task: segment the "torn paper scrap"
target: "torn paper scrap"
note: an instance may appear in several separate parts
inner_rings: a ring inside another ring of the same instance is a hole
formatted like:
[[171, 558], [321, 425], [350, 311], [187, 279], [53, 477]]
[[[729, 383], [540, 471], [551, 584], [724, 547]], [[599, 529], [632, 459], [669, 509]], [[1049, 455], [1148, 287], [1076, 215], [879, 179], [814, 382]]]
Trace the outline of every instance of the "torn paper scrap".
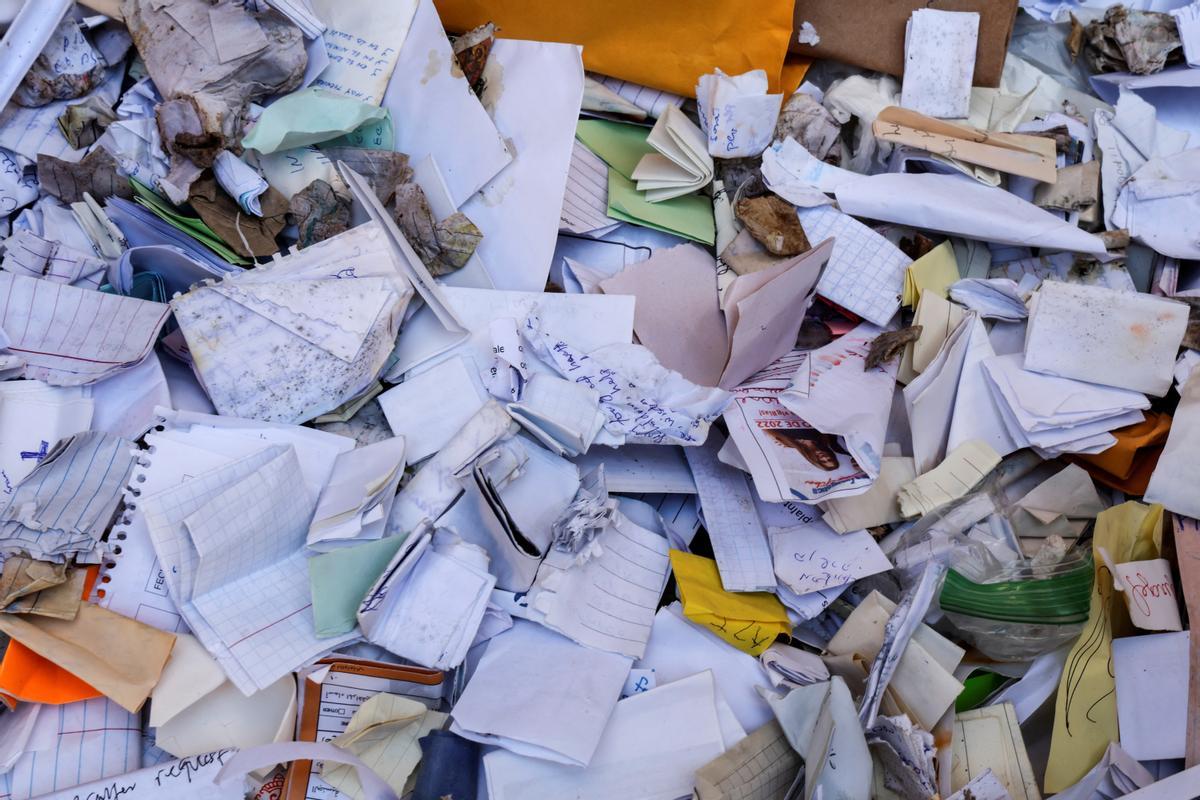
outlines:
[[[196, 288], [171, 302], [204, 386], [220, 412], [245, 418], [296, 423], [313, 418], [340, 406], [374, 381], [392, 349], [401, 315], [413, 292], [404, 283], [381, 228], [370, 223], [281, 259], [269, 265]], [[272, 358], [262, 358], [265, 347], [271, 347]]]

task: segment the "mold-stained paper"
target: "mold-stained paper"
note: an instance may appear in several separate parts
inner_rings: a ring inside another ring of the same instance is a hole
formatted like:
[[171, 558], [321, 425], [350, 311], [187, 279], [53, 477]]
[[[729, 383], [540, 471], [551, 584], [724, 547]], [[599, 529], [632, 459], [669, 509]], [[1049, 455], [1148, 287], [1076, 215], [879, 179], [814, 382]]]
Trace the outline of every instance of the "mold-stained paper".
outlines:
[[980, 14], [972, 12], [950, 12], [931, 9], [918, 9], [913, 12], [906, 31], [905, 68], [902, 89], [902, 106], [933, 117], [961, 119], [968, 116], [978, 40]]

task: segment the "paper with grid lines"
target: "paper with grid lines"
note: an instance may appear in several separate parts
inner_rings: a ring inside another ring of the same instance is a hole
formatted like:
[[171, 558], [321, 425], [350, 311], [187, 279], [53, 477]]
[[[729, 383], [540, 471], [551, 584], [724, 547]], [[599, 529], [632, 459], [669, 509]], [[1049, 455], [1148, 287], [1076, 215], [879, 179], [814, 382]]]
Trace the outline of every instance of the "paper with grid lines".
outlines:
[[696, 772], [696, 799], [701, 800], [772, 800], [784, 796], [802, 768], [801, 758], [792, 749], [779, 723], [775, 720], [771, 720]]
[[316, 638], [303, 548], [313, 507], [312, 499], [294, 490], [304, 482], [294, 448], [275, 445], [142, 500], [142, 508], [154, 546], [179, 609], [197, 637], [218, 660], [233, 683], [246, 695], [265, 688], [297, 667], [352, 639], [355, 634], [324, 640]]
[[774, 591], [778, 585], [765, 529], [757, 513], [744, 473], [719, 461], [717, 454], [724, 441], [719, 435], [711, 434], [703, 446], [683, 448], [696, 485], [705, 526], [709, 534], [724, 590], [732, 592]]
[[817, 286], [817, 293], [859, 316], [881, 327], [886, 326], [899, 309], [905, 274], [912, 260], [885, 238], [853, 218], [829, 206], [798, 210], [799, 217], [807, 237], [813, 242], [821, 242], [831, 237], [836, 239], [832, 255]]

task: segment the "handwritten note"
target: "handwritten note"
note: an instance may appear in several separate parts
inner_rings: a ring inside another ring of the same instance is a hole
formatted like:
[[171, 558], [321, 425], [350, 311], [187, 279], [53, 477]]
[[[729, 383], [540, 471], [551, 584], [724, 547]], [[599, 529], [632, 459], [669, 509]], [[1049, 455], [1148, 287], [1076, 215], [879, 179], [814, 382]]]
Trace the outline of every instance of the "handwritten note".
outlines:
[[806, 525], [787, 528], [770, 528], [768, 531], [776, 573], [779, 579], [798, 595], [839, 587], [863, 577], [889, 570], [892, 566], [872, 536], [864, 530], [841, 535], [837, 533], [824, 522], [818, 520]]
[[697, 98], [700, 116], [708, 144], [708, 152], [712, 155], [726, 158], [759, 156], [771, 142], [782, 101], [782, 94], [768, 95], [768, 79], [765, 70], [754, 70], [738, 76], [728, 76], [718, 69], [714, 74], [701, 76], [697, 88]]
[[615, 344], [599, 348], [587, 353], [543, 328], [540, 318], [530, 317], [525, 322], [522, 333], [535, 355], [552, 364], [563, 378], [586, 385], [600, 394], [600, 409], [608, 416], [604, 427], [615, 435], [624, 435], [626, 444], [695, 445], [705, 441], [710, 424], [723, 412], [731, 397], [729, 393], [713, 388], [700, 387], [662, 366], [648, 349], [637, 345]]
[[330, 63], [311, 85], [340, 93], [367, 103], [380, 104], [399, 57], [399, 45], [406, 40], [417, 5], [416, 0], [390, 0], [380, 3], [352, 3], [341, 0], [313, 0], [312, 7], [317, 16], [328, 24], [324, 39]]
[[21, 157], [10, 151], [0, 148], [0, 215], [6, 216], [19, 208], [34, 202], [38, 196], [38, 184], [30, 161]]
[[1139, 629], [1158, 631], [1182, 631], [1177, 599], [1170, 571], [1170, 563], [1164, 559], [1130, 562], [1116, 565], [1114, 571], [1124, 593], [1131, 620]]

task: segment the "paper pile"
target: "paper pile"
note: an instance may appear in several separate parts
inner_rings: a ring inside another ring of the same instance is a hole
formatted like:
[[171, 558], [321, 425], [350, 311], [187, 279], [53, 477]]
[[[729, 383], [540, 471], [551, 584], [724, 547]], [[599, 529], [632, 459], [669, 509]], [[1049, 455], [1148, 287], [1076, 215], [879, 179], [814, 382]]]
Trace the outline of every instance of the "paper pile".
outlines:
[[1200, 137], [1197, 11], [1187, 0], [796, 3], [663, 3], [484, 0], [0, 0], [0, 600], [0, 800], [272, 800], [679, 800], [1011, 800], [1191, 797], [1200, 793], [1200, 649], [1190, 628], [1200, 616], [1200, 331]]

